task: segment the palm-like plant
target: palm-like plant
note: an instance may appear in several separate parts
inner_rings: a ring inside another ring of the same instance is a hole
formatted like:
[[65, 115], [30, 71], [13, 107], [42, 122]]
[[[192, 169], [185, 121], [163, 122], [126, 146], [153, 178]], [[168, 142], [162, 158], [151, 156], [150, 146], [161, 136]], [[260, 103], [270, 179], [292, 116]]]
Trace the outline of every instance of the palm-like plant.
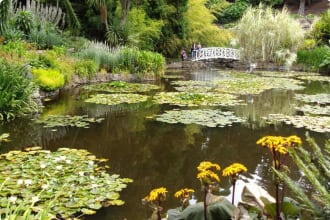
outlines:
[[4, 0], [0, 1], [0, 35], [3, 35], [5, 32], [7, 28], [8, 21], [10, 17], [10, 13], [13, 5], [13, 1], [11, 0]]

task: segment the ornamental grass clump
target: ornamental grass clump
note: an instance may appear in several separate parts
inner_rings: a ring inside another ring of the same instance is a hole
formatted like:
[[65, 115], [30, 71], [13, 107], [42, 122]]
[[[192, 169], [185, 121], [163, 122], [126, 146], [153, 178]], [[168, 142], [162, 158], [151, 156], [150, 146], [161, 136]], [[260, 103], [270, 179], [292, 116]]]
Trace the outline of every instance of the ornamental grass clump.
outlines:
[[145, 198], [144, 196], [143, 202], [147, 204], [153, 209], [157, 216], [157, 220], [161, 220], [161, 212], [162, 210], [161, 203], [166, 200], [166, 195], [168, 192], [166, 188], [164, 187], [159, 187], [161, 188], [156, 188], [150, 191], [150, 192]]
[[233, 187], [232, 198], [232, 203], [234, 206], [234, 200], [235, 190], [236, 182], [239, 178], [239, 176], [242, 172], [246, 172], [247, 170], [247, 168], [242, 164], [238, 163], [234, 163], [224, 169], [222, 173], [223, 176], [227, 176], [230, 177], [230, 180]]
[[[286, 165], [288, 153], [289, 149], [298, 146], [302, 144], [302, 142], [300, 138], [294, 135], [288, 137], [276, 136], [267, 136], [263, 137], [257, 141], [257, 144], [261, 145], [262, 147], [266, 147], [270, 150], [272, 157], [273, 164], [272, 165], [274, 170], [279, 172], [284, 171], [289, 171]], [[276, 220], [280, 220], [281, 211], [282, 203], [283, 198], [280, 198], [280, 189], [283, 193], [284, 183], [278, 178], [274, 177], [275, 192], [276, 206]]]
[[[247, 9], [237, 26], [236, 34], [238, 38], [241, 50], [241, 60], [252, 63], [257, 61], [270, 62], [279, 62], [284, 60], [279, 60], [276, 54], [280, 51], [286, 50], [290, 53], [295, 54], [299, 46], [299, 42], [303, 42], [304, 32], [299, 23], [292, 18], [285, 7], [282, 11], [276, 11], [269, 7], [265, 8], [262, 4], [258, 7], [254, 8], [251, 7]], [[289, 59], [290, 63], [293, 60]], [[286, 55], [290, 57], [292, 55]]]
[[210, 202], [211, 199], [212, 191], [220, 181], [219, 175], [216, 172], [220, 171], [221, 167], [218, 164], [207, 161], [202, 161], [197, 168], [199, 172], [197, 176], [197, 177], [200, 181], [202, 186], [202, 190], [204, 191], [204, 219], [207, 220], [208, 216], [207, 215], [207, 208], [211, 201]]

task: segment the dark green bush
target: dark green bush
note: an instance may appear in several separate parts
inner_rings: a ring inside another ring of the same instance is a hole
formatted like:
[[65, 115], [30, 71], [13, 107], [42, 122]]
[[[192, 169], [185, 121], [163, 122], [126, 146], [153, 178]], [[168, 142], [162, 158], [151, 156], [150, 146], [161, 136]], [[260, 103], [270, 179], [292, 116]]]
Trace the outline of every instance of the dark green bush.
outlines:
[[320, 70], [321, 66], [321, 65], [325, 60], [330, 51], [329, 47], [324, 46], [322, 47], [317, 47], [311, 50], [299, 50], [297, 53], [297, 62], [298, 64], [302, 64], [307, 68], [311, 68], [311, 70], [318, 71]]
[[29, 35], [34, 26], [33, 16], [32, 12], [28, 11], [18, 11], [13, 20], [13, 25], [16, 29], [21, 31], [27, 36]]
[[3, 120], [13, 118], [18, 114], [32, 111], [32, 107], [36, 107], [36, 105], [31, 99], [31, 95], [34, 89], [34, 85], [28, 77], [26, 69], [22, 67], [6, 63], [6, 62], [0, 59], [0, 120]]
[[229, 6], [223, 11], [217, 15], [217, 18], [220, 23], [228, 23], [236, 21], [241, 18], [243, 14], [248, 7], [250, 5], [246, 2], [248, 1], [241, 0], [239, 0]]

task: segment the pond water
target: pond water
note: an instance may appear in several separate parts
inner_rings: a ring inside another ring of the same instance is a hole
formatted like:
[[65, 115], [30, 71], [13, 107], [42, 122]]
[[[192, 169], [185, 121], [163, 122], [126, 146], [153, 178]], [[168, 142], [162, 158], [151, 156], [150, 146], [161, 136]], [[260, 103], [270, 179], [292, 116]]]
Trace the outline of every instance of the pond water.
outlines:
[[[1, 145], [1, 152], [37, 145], [41, 146], [45, 149], [54, 150], [60, 147], [69, 147], [81, 149], [86, 149], [100, 158], [109, 158], [110, 172], [119, 174], [123, 177], [133, 178], [134, 182], [129, 184], [127, 188], [122, 191], [121, 197], [125, 202], [124, 206], [106, 208], [98, 211], [96, 215], [85, 217], [89, 220], [124, 220], [148, 219], [152, 211], [141, 203], [141, 199], [148, 194], [151, 189], [161, 187], [166, 187], [170, 193], [164, 204], [164, 209], [173, 208], [179, 206], [178, 202], [173, 195], [177, 190], [186, 187], [195, 189], [197, 198], [201, 200], [200, 183], [196, 178], [197, 172], [196, 168], [201, 161], [208, 160], [220, 164], [222, 169], [234, 162], [243, 163], [248, 169], [248, 173], [244, 174], [245, 178], [258, 184], [273, 194], [273, 188], [271, 183], [270, 160], [268, 150], [255, 144], [259, 138], [268, 135], [278, 135], [283, 136], [296, 135], [305, 140], [306, 129], [282, 124], [268, 125], [260, 118], [271, 113], [295, 114], [294, 103], [298, 101], [294, 97], [294, 93], [330, 93], [330, 84], [326, 82], [313, 82], [305, 81], [305, 89], [297, 91], [274, 89], [266, 91], [258, 95], [247, 95], [241, 97], [247, 105], [236, 107], [212, 107], [233, 111], [238, 116], [247, 118], [247, 122], [235, 124], [221, 128], [213, 128], [197, 125], [169, 124], [145, 118], [163, 111], [179, 107], [155, 104], [150, 101], [139, 104], [122, 105], [112, 106], [92, 104], [83, 102], [88, 96], [90, 92], [78, 88], [63, 92], [54, 100], [47, 103], [43, 114], [62, 115], [86, 115], [96, 118], [106, 118], [100, 123], [91, 124], [89, 128], [59, 128], [55, 131], [45, 128], [29, 119], [17, 119], [9, 123], [0, 125], [0, 133], [8, 132], [12, 141]], [[202, 71], [188, 72], [178, 71], [174, 74], [183, 74], [186, 80], [197, 80], [208, 81], [222, 77], [220, 69], [207, 69]], [[330, 138], [330, 133], [320, 133], [309, 131], [310, 135], [322, 146], [325, 140]], [[174, 79], [163, 79], [153, 83], [159, 85], [163, 91], [174, 91], [169, 82]], [[221, 194], [227, 196], [229, 192], [230, 185], [227, 178], [222, 177], [220, 184], [222, 190]], [[299, 178], [298, 173], [293, 171], [294, 178]]]

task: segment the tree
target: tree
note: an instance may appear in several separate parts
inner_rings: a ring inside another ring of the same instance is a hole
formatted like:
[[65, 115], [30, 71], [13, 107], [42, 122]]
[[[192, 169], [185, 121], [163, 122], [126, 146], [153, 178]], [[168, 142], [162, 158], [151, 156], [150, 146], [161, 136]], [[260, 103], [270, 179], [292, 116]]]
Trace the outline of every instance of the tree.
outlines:
[[305, 9], [305, 5], [306, 1], [304, 0], [300, 0], [299, 8], [298, 13], [302, 16], [304, 16]]

